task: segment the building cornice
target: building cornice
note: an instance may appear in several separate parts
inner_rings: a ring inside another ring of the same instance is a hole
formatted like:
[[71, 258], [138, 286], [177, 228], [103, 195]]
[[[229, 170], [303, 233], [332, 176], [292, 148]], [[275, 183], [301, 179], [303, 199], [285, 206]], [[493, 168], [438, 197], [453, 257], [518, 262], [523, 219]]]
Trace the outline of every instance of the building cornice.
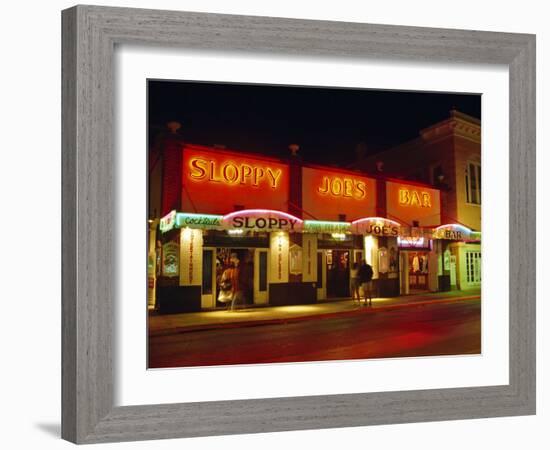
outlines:
[[450, 118], [424, 129], [420, 130], [420, 136], [425, 141], [429, 141], [447, 136], [459, 136], [477, 143], [481, 143], [481, 130], [480, 121], [475, 118], [453, 110]]

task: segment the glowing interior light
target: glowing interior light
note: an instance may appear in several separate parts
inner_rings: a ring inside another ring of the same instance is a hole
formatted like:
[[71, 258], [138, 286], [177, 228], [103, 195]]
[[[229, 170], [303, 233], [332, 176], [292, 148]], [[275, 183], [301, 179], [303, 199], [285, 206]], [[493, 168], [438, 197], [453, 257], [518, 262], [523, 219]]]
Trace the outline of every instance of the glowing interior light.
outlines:
[[189, 241], [191, 237], [192, 233], [192, 230], [188, 227], [186, 227], [182, 229], [182, 236], [184, 241]]
[[424, 247], [424, 239], [423, 237], [413, 238], [414, 237], [409, 238], [405, 238], [397, 237], [398, 245], [399, 245], [411, 247]]
[[375, 246], [374, 236], [367, 235], [369, 236], [365, 236], [364, 242], [365, 244], [365, 256], [366, 262], [370, 265], [372, 265], [372, 253]]
[[244, 230], [240, 229], [231, 229], [226, 232], [230, 235], [235, 236], [242, 235], [244, 234]]
[[346, 236], [346, 234], [344, 233], [333, 233], [331, 234], [332, 238], [333, 238], [337, 240], [345, 240]]

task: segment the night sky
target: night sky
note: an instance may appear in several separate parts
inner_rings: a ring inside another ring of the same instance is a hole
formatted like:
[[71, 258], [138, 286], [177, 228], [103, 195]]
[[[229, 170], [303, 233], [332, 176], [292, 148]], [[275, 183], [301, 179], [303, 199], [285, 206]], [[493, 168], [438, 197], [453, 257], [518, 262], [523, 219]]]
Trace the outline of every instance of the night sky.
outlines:
[[362, 141], [370, 154], [417, 137], [419, 130], [449, 117], [449, 112], [452, 108], [481, 119], [481, 95], [448, 94], [400, 91], [386, 91], [358, 89], [295, 87], [263, 85], [157, 81], [149, 81], [149, 137], [151, 143], [168, 121], [176, 120], [182, 123], [180, 132], [186, 141], [197, 144], [209, 145], [220, 144], [232, 149], [281, 157], [289, 156], [288, 144], [299, 143], [301, 156], [309, 162], [344, 166], [355, 159], [355, 147]]

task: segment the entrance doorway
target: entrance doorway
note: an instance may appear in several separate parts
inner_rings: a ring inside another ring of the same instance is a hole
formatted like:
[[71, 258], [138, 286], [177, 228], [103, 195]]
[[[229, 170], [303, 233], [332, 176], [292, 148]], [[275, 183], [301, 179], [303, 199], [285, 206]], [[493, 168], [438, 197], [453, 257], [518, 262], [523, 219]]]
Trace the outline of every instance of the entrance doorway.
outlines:
[[350, 277], [350, 250], [326, 250], [326, 270], [327, 278], [326, 288], [327, 298], [342, 298], [350, 296]]
[[428, 252], [408, 252], [408, 269], [409, 289], [409, 293], [428, 291], [429, 274], [428, 259]]
[[232, 297], [228, 294], [236, 289], [242, 293], [239, 296], [240, 306], [249, 305], [254, 303], [254, 259], [255, 249], [229, 248], [216, 248], [216, 259], [215, 263], [216, 283], [216, 307], [227, 307]]

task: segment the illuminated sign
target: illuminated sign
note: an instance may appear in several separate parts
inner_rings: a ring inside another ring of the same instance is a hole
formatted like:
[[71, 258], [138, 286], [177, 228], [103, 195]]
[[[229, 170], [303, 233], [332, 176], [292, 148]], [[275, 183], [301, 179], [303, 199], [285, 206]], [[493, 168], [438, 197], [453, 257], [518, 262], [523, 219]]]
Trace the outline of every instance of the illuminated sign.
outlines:
[[407, 206], [416, 206], [424, 208], [431, 208], [431, 197], [429, 193], [425, 191], [419, 191], [415, 189], [411, 189], [401, 188], [399, 191], [399, 204]]
[[304, 223], [304, 232], [311, 233], [344, 233], [349, 232], [351, 228], [351, 224], [348, 222], [335, 222], [327, 221], [305, 220]]
[[255, 209], [238, 211], [223, 216], [222, 225], [227, 228], [234, 229], [241, 229], [251, 231], [263, 231], [267, 232], [278, 231], [284, 231], [293, 232], [302, 231], [303, 227], [303, 220], [283, 212], [271, 210]]
[[379, 217], [368, 217], [353, 221], [351, 224], [352, 232], [355, 234], [367, 234], [379, 236], [394, 237], [398, 236], [400, 229], [400, 224], [397, 222], [392, 220]]
[[200, 206], [201, 213], [214, 214], [224, 214], [228, 211], [234, 211], [237, 205], [244, 209], [264, 208], [284, 211], [288, 209], [289, 191], [289, 170], [287, 165], [275, 160], [234, 152], [193, 145], [185, 145], [183, 149], [181, 198], [182, 202], [181, 209], [185, 211], [192, 211]]
[[203, 250], [202, 231], [197, 229], [184, 228], [181, 232], [180, 237], [180, 286], [187, 286], [200, 285], [201, 281], [202, 267], [202, 254]]
[[317, 281], [317, 237], [312, 234], [304, 234], [302, 237], [302, 244], [303, 248], [302, 261], [303, 265], [302, 278], [302, 282], [313, 282]]
[[245, 163], [236, 163], [230, 160], [221, 163], [213, 159], [208, 159], [201, 157], [196, 157], [189, 160], [189, 177], [194, 180], [202, 180], [210, 182], [219, 183], [249, 185], [257, 187], [262, 183], [266, 183], [269, 187], [273, 189], [277, 188], [281, 178], [282, 173], [282, 169], [273, 169], [267, 166], [252, 165]]
[[436, 239], [457, 240], [461, 241], [468, 240], [480, 240], [481, 236], [479, 232], [475, 232], [468, 228], [460, 224], [446, 224], [438, 227], [433, 230], [433, 238]]
[[176, 219], [176, 212], [177, 211], [173, 210], [165, 216], [160, 219], [159, 227], [161, 232], [166, 232], [174, 228]]
[[426, 186], [421, 186], [402, 182], [386, 181], [386, 215], [408, 226], [417, 225], [423, 227], [432, 227], [441, 223], [440, 198], [440, 191]]
[[287, 283], [289, 279], [289, 235], [285, 232], [275, 232], [270, 234], [270, 262], [269, 266], [270, 274], [269, 278], [271, 283]]
[[376, 180], [349, 171], [317, 167], [307, 167], [302, 167], [302, 202], [301, 207], [309, 216], [324, 221], [345, 221], [349, 218], [361, 217], [376, 214]]
[[222, 229], [222, 220], [223, 216], [219, 215], [202, 214], [184, 213], [177, 213], [175, 221], [178, 228], [182, 228], [187, 227], [194, 229], [194, 228], [203, 229]]
[[336, 177], [324, 176], [322, 179], [321, 184], [316, 190], [322, 195], [328, 195], [345, 197], [360, 200], [364, 199], [366, 196], [366, 186], [365, 182], [351, 178], [345, 177]]

